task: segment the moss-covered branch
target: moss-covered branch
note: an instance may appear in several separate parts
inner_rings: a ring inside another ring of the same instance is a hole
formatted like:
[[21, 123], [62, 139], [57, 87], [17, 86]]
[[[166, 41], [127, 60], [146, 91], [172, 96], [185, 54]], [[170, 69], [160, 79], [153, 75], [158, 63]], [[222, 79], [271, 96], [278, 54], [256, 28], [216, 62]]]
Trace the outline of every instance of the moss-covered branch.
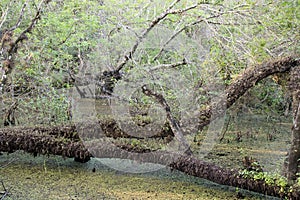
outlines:
[[[286, 185], [269, 184], [266, 179], [255, 179], [250, 176], [245, 176], [243, 173], [236, 169], [227, 169], [198, 159], [192, 156], [184, 155], [175, 152], [161, 151], [152, 151], [147, 150], [143, 151], [137, 150], [128, 146], [119, 146], [105, 139], [87, 142], [83, 143], [74, 138], [73, 140], [49, 134], [55, 129], [37, 129], [33, 128], [31, 132], [29, 128], [23, 132], [19, 129], [10, 132], [9, 129], [1, 130], [0, 133], [0, 151], [12, 152], [18, 150], [23, 150], [34, 155], [43, 154], [47, 155], [48, 154], [60, 155], [64, 157], [73, 157], [78, 161], [85, 162], [89, 160], [92, 155], [102, 158], [119, 158], [135, 160], [142, 162], [161, 164], [169, 166], [173, 169], [181, 171], [187, 174], [212, 181], [223, 185], [227, 185], [241, 188], [277, 197], [288, 197], [292, 199], [300, 199], [300, 194], [299, 189], [290, 187]], [[69, 136], [69, 129], [65, 128], [60, 131], [62, 136], [65, 130]]]

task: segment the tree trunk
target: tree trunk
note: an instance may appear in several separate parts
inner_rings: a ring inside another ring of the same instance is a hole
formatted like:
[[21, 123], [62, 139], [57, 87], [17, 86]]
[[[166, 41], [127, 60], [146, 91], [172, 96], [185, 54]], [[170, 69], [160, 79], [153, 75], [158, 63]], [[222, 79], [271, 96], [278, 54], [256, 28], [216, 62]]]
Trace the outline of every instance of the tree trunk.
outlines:
[[220, 111], [224, 110], [224, 103], [227, 108], [231, 107], [241, 96], [242, 96], [251, 88], [255, 86], [255, 84], [267, 77], [276, 73], [284, 73], [289, 71], [294, 68], [299, 68], [300, 64], [300, 60], [296, 57], [288, 57], [270, 62], [266, 62], [260, 65], [251, 68], [247, 70], [233, 83], [225, 90], [226, 97], [226, 101], [220, 101], [215, 105], [211, 105], [204, 110], [200, 111], [200, 118], [199, 127], [200, 129], [204, 127], [214, 120], [211, 116], [218, 117], [217, 115], [212, 115], [213, 111]]
[[0, 151], [7, 152], [11, 153], [18, 150], [23, 150], [26, 152], [31, 153], [35, 156], [40, 154], [43, 155], [59, 155], [65, 157], [70, 157], [75, 159], [80, 162], [86, 162], [90, 159], [91, 155], [79, 139], [78, 134], [73, 134], [72, 127], [44, 127], [46, 128], [38, 127], [20, 129], [22, 128], [12, 129], [6, 128], [0, 130]]
[[291, 145], [287, 159], [285, 160], [284, 167], [284, 173], [288, 180], [292, 181], [296, 179], [298, 175], [296, 174], [300, 172], [299, 165], [300, 167], [300, 70], [296, 68], [291, 71], [291, 76], [290, 81], [289, 88], [292, 94], [293, 98], [292, 108], [293, 112], [293, 125], [292, 130]]
[[[0, 131], [0, 151], [12, 152], [18, 150], [24, 150], [34, 155], [43, 154], [48, 154], [61, 155], [64, 157], [74, 157], [76, 161], [87, 162], [92, 157], [91, 153], [100, 158], [118, 158], [134, 160], [141, 162], [145, 162], [165, 165], [193, 176], [206, 179], [221, 184], [231, 186], [282, 198], [287, 197], [291, 199], [300, 199], [300, 193], [299, 189], [295, 188], [291, 191], [289, 187], [282, 188], [279, 186], [273, 185], [269, 185], [263, 180], [255, 180], [249, 177], [245, 177], [240, 174], [239, 170], [235, 169], [227, 169], [198, 159], [192, 156], [179, 154], [174, 152], [160, 151], [151, 151], [144, 149], [137, 149], [131, 146], [118, 145], [111, 143], [111, 141], [105, 139], [82, 144], [81, 142], [69, 140], [59, 136], [49, 135], [53, 129], [34, 129], [30, 130], [29, 127], [26, 132], [17, 133], [17, 131], [12, 132], [7, 129]], [[68, 128], [60, 129], [60, 135], [69, 135]], [[66, 130], [66, 134], [62, 133]], [[90, 149], [86, 149], [87, 145]]]

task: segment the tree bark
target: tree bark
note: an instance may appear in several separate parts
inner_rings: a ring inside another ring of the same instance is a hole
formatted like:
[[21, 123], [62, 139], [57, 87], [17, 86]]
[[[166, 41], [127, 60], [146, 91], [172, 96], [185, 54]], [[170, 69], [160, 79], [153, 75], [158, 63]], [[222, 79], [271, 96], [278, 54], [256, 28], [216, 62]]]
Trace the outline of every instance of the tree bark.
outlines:
[[[289, 187], [284, 188], [274, 185], [269, 185], [263, 180], [255, 180], [252, 178], [243, 177], [237, 169], [227, 169], [198, 159], [192, 156], [179, 154], [175, 152], [161, 151], [139, 151], [133, 147], [129, 146], [119, 145], [114, 144], [104, 138], [103, 140], [93, 141], [84, 144], [80, 142], [66, 139], [62, 137], [46, 134], [51, 132], [53, 129], [49, 132], [45, 129], [41, 129], [37, 130], [33, 128], [32, 131], [28, 127], [26, 135], [24, 132], [17, 133], [19, 129], [11, 133], [8, 128], [0, 132], [0, 151], [12, 152], [18, 150], [24, 150], [34, 155], [43, 154], [47, 155], [49, 154], [60, 155], [64, 157], [74, 157], [77, 161], [86, 162], [92, 157], [92, 154], [100, 158], [118, 158], [134, 160], [141, 162], [145, 162], [165, 165], [190, 175], [197, 177], [202, 178], [224, 185], [232, 186], [281, 198], [287, 197], [291, 199], [300, 199], [300, 193], [299, 189], [295, 188], [291, 191]], [[60, 130], [68, 132], [67, 128]], [[85, 149], [87, 145], [89, 149]]]
[[158, 101], [165, 111], [167, 116], [167, 120], [175, 137], [180, 144], [181, 150], [183, 150], [186, 154], [191, 155], [192, 155], [192, 152], [190, 146], [186, 140], [183, 134], [183, 132], [177, 120], [173, 117], [170, 106], [168, 104], [163, 95], [159, 94], [156, 93], [151, 90], [145, 85], [142, 88], [144, 94], [150, 97], [152, 97], [157, 101]]
[[255, 84], [267, 77], [276, 73], [284, 73], [296, 67], [297, 67], [299, 71], [300, 62], [300, 58], [291, 56], [293, 57], [288, 57], [280, 59], [274, 61], [266, 62], [260, 65], [252, 67], [247, 70], [233, 83], [225, 90], [225, 96], [226, 101], [221, 101], [215, 104], [210, 106], [204, 110], [200, 112], [200, 117], [199, 128], [201, 129], [207, 125], [215, 119], [211, 117], [219, 117], [216, 115], [212, 115], [213, 111], [224, 111], [224, 106], [228, 108], [232, 106], [240, 97], [244, 95], [246, 91], [255, 86]]
[[291, 145], [287, 159], [285, 160], [284, 169], [284, 173], [288, 180], [292, 181], [296, 179], [298, 175], [296, 174], [300, 172], [300, 121], [300, 70], [296, 68], [291, 71], [290, 75], [291, 75], [289, 86], [289, 88], [292, 94], [293, 98], [292, 106], [293, 114], [293, 123], [291, 141]]
[[78, 134], [73, 134], [72, 127], [65, 127], [61, 128], [57, 127], [49, 127], [45, 128], [39, 127], [35, 127], [33, 128], [28, 128], [20, 129], [22, 128], [12, 129], [6, 128], [0, 130], [0, 152], [7, 152], [11, 153], [18, 150], [23, 150], [26, 152], [31, 153], [35, 156], [40, 154], [43, 155], [47, 155], [51, 154], [74, 158], [80, 162], [86, 162], [90, 159], [91, 155], [88, 150], [84, 147], [83, 143], [79, 139]]

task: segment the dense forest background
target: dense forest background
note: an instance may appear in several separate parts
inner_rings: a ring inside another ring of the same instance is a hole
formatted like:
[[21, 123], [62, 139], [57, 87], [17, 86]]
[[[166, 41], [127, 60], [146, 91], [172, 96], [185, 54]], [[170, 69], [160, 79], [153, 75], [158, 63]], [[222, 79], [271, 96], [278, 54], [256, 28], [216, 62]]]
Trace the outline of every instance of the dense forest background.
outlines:
[[[2, 88], [2, 115], [7, 116], [9, 110], [13, 110], [15, 117], [14, 124], [29, 124], [33, 122], [47, 124], [64, 122], [68, 120], [70, 99], [67, 92], [74, 84], [76, 80], [81, 79], [96, 70], [95, 74], [99, 76], [104, 71], [115, 69], [125, 53], [129, 52], [137, 39], [155, 18], [165, 11], [172, 2], [168, 1], [163, 2], [131, 1], [122, 2], [76, 1], [63, 2], [59, 1], [20, 1], [16, 2], [1, 1], [1, 24], [2, 46], [1, 50]], [[180, 1], [174, 5], [174, 10], [179, 12], [169, 14], [157, 24], [141, 46], [135, 56], [134, 61], [130, 61], [122, 71], [126, 72], [130, 69], [130, 65], [141, 67], [148, 65], [173, 64], [186, 59], [189, 64], [179, 68], [180, 72], [188, 74], [199, 74], [192, 77], [191, 83], [195, 86], [209, 82], [210, 77], [205, 77], [205, 73], [209, 73], [207, 68], [213, 68], [225, 86], [232, 82], [248, 67], [265, 61], [299, 53], [299, 12], [298, 1], [247, 1], [243, 2], [227, 1], [214, 1], [192, 2]], [[283, 114], [288, 111], [288, 106], [291, 99], [285, 91], [285, 78], [275, 76], [265, 80], [248, 93], [250, 101], [246, 100], [244, 105], [250, 109], [259, 108], [255, 112]], [[168, 49], [157, 57], [161, 49]], [[36, 113], [29, 116], [25, 113], [30, 112]], [[2, 120], [13, 121], [2, 116]], [[158, 42], [151, 44], [156, 37]]]

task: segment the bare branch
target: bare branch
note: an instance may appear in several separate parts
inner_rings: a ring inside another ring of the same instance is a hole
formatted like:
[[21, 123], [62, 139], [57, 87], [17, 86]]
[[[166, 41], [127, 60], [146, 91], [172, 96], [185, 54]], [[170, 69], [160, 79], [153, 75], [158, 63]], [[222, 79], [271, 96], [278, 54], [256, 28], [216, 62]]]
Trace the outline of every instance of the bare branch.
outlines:
[[27, 5], [27, 0], [23, 5], [20, 12], [19, 18], [17, 22], [14, 26], [9, 29], [9, 31], [12, 31], [19, 27], [22, 21], [24, 15], [25, 9]]
[[5, 11], [2, 13], [0, 27], [1, 28], [6, 20], [9, 9], [10, 8], [13, 1], [10, 1], [10, 3], [7, 7]]
[[[206, 22], [211, 19], [217, 18], [223, 15], [231, 12], [235, 12], [235, 9], [246, 6], [244, 5], [239, 5], [229, 10], [224, 12], [221, 12], [216, 10], [213, 11], [217, 13], [213, 15], [205, 18], [201, 18], [199, 15], [199, 19], [184, 26], [173, 34], [162, 46], [159, 52], [153, 59], [153, 61], [157, 60], [158, 58], [164, 50], [167, 45], [175, 38], [181, 33], [188, 28], [196, 25], [200, 23], [205, 21]], [[193, 7], [196, 8], [197, 6]], [[236, 12], [238, 12], [237, 10]]]
[[198, 2], [197, 4], [187, 7], [183, 9], [174, 10], [169, 13], [171, 14], [181, 14], [188, 11], [193, 9], [197, 7], [199, 4]]
[[192, 152], [188, 143], [185, 139], [183, 135], [183, 131], [181, 129], [179, 124], [176, 119], [172, 116], [171, 109], [164, 97], [160, 94], [158, 94], [149, 89], [145, 84], [144, 86], [142, 86], [143, 93], [148, 96], [155, 98], [159, 103], [165, 110], [167, 115], [167, 121], [168, 121], [173, 133], [174, 133], [176, 139], [177, 139], [181, 146], [179, 147], [183, 148], [184, 152], [185, 153], [191, 156]]
[[1, 199], [0, 200], [4, 200], [5, 197], [10, 195], [9, 190], [10, 189], [6, 189], [6, 188], [3, 181], [1, 180], [2, 187], [4, 191], [2, 191], [1, 190], [0, 195], [2, 195]]
[[204, 21], [205, 20], [215, 18], [220, 16], [226, 13], [218, 13], [218, 14], [208, 17], [204, 19], [200, 19], [196, 21], [186, 25], [173, 34], [162, 46], [159, 52], [153, 59], [153, 61], [157, 60], [158, 58], [164, 50], [167, 45], [175, 38], [181, 33], [189, 27], [196, 25]]
[[18, 158], [14, 158], [16, 159], [13, 159], [4, 165], [0, 166], [0, 168], [4, 168], [11, 164], [12, 163], [18, 160]]
[[181, 1], [182, 0], [176, 0], [172, 3], [171, 4], [168, 8], [167, 10], [171, 10], [175, 5]]
[[142, 41], [155, 26], [165, 19], [168, 15], [175, 14], [180, 14], [189, 10], [196, 8], [199, 4], [196, 4], [191, 6], [184, 9], [175, 10], [171, 10], [174, 6], [174, 5], [180, 1], [181, 0], [176, 0], [160, 15], [156, 18], [150, 22], [149, 26], [142, 32], [133, 46], [130, 51], [123, 56], [123, 60], [118, 64], [115, 71], [118, 72], [125, 66], [129, 59], [133, 58], [132, 57], [139, 45]]
[[10, 55], [14, 53], [15, 51], [16, 53], [18, 43], [19, 43], [24, 40], [27, 39], [27, 38], [26, 34], [31, 32], [33, 28], [36, 24], [38, 20], [39, 20], [41, 16], [41, 12], [43, 7], [42, 8], [42, 3], [45, 1], [41, 1], [39, 5], [39, 7], [34, 18], [32, 19], [30, 24], [18, 37], [15, 41], [14, 44], [11, 45], [11, 47], [8, 52], [9, 52]]
[[163, 68], [174, 68], [180, 66], [185, 65], [187, 64], [186, 59], [182, 59], [184, 60], [181, 62], [179, 62], [171, 64], [163, 64], [155, 66], [149, 69], [150, 72]]

